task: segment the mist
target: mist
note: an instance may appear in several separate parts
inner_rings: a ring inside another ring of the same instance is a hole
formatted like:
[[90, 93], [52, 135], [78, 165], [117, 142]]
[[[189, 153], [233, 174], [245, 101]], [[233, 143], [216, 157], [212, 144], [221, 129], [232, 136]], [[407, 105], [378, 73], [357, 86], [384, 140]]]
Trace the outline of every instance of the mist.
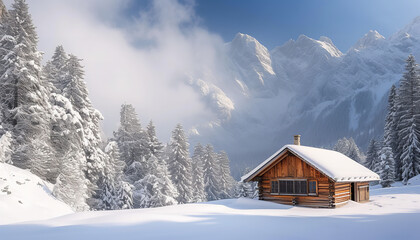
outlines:
[[[177, 123], [182, 123], [187, 130], [191, 127], [209, 122], [217, 118], [217, 115], [191, 86], [188, 82], [192, 78], [199, 78], [205, 76], [207, 81], [218, 81], [224, 79], [219, 52], [223, 50], [224, 44], [220, 36], [210, 32], [200, 25], [200, 19], [194, 14], [194, 2], [181, 3], [168, 0], [155, 0], [144, 10], [129, 14], [130, 0], [92, 0], [88, 1], [80, 0], [67, 1], [45, 0], [28, 0], [31, 15], [36, 26], [39, 38], [39, 50], [44, 52], [44, 62], [50, 59], [57, 45], [63, 45], [66, 51], [76, 55], [83, 60], [90, 97], [94, 105], [104, 115], [103, 128], [107, 137], [111, 137], [113, 131], [118, 128], [120, 104], [129, 103], [134, 105], [144, 127], [151, 119], [156, 124], [158, 136], [164, 141], [168, 141], [171, 131]], [[9, 7], [12, 1], [8, 0], [4, 3]]]

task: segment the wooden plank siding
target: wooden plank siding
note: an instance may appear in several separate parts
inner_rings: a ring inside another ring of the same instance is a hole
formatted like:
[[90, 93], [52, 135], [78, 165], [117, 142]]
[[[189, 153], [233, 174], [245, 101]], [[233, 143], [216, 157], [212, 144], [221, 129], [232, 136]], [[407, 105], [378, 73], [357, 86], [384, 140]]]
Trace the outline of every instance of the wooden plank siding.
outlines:
[[[278, 157], [266, 171], [258, 175], [255, 179], [259, 184], [259, 199], [284, 204], [296, 205], [312, 207], [333, 208], [347, 202], [351, 199], [351, 183], [337, 183], [290, 152], [287, 152]], [[280, 179], [298, 179], [317, 180], [317, 195], [277, 195], [271, 193], [271, 181], [279, 180]]]

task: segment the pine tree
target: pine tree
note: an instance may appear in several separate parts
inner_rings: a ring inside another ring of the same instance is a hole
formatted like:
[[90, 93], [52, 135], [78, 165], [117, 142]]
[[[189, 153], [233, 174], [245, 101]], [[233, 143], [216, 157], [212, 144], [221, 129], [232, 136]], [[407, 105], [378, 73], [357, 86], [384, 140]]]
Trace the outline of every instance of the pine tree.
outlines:
[[83, 148], [86, 159], [86, 166], [85, 175], [89, 181], [89, 194], [93, 199], [88, 204], [94, 208], [96, 203], [95, 199], [99, 199], [98, 192], [96, 192], [100, 178], [104, 176], [104, 169], [107, 156], [102, 150], [100, 146], [102, 142], [101, 137], [101, 133], [99, 123], [103, 118], [99, 111], [94, 108], [88, 96], [88, 91], [84, 79], [84, 71], [79, 59], [75, 56], [70, 54], [65, 67], [65, 75], [59, 84], [63, 87], [62, 91], [62, 95], [68, 99], [79, 114], [82, 120], [83, 133]]
[[258, 182], [254, 182], [252, 183], [253, 187], [253, 192], [252, 199], [254, 199], [258, 200], [259, 198], [259, 189]]
[[5, 6], [1, 0], [0, 3], [0, 24], [2, 23], [2, 19], [4, 19], [7, 15], [7, 11]]
[[401, 169], [401, 175], [404, 185], [412, 177], [418, 175], [420, 171], [420, 150], [419, 152], [420, 116], [419, 108], [420, 100], [420, 80], [416, 62], [413, 56], [411, 54], [406, 61], [405, 72], [400, 82], [400, 87], [398, 91], [397, 105], [395, 115], [395, 119], [397, 123], [398, 137], [398, 146], [396, 156], [398, 165]]
[[53, 195], [67, 204], [77, 211], [86, 211], [90, 209], [86, 202], [89, 197], [88, 181], [86, 179], [83, 172], [85, 172], [86, 160], [85, 156], [81, 152], [76, 149], [72, 149], [71, 155], [65, 156], [67, 161], [62, 164], [61, 172], [57, 179], [57, 182], [54, 186]]
[[147, 127], [147, 131], [146, 131], [149, 141], [148, 145], [149, 147], [150, 154], [153, 155], [158, 156], [162, 153], [163, 145], [158, 139], [156, 135], [156, 132], [155, 127], [153, 123], [153, 121], [150, 121]]
[[155, 206], [164, 206], [178, 203], [174, 200], [178, 197], [178, 193], [177, 189], [173, 183], [170, 176], [166, 159], [167, 157], [164, 153], [164, 147], [157, 137], [155, 127], [152, 120], [150, 121], [147, 127], [146, 131], [149, 141], [148, 145], [149, 147], [150, 156], [147, 162], [148, 168], [148, 172], [155, 176], [159, 179], [157, 188], [160, 193], [160, 196], [156, 196], [158, 204]]
[[100, 201], [98, 209], [111, 210], [121, 209], [132, 208], [133, 203], [132, 196], [131, 192], [127, 192], [125, 188], [127, 183], [123, 181], [123, 171], [125, 164], [124, 162], [120, 160], [120, 155], [117, 143], [114, 141], [110, 141], [107, 145], [104, 152], [108, 155], [104, 178], [102, 180], [100, 197]]
[[161, 165], [161, 163], [153, 154], [148, 160], [149, 168], [154, 170], [147, 174], [142, 180], [136, 181], [134, 185], [136, 189], [134, 195], [135, 193], [135, 206], [141, 208], [158, 207], [177, 204], [175, 198], [177, 195], [177, 190], [170, 180], [168, 174], [167, 170], [165, 165]]
[[28, 168], [36, 174], [44, 178], [48, 177], [44, 170], [48, 168], [48, 164], [52, 157], [52, 150], [49, 141], [50, 132], [49, 123], [49, 115], [48, 90], [42, 85], [41, 76], [41, 68], [40, 64], [42, 55], [37, 49], [38, 38], [30, 15], [28, 11], [28, 6], [24, 0], [15, 0], [9, 13], [2, 21], [2, 37], [0, 41], [0, 54], [5, 57], [0, 58], [0, 101], [2, 104], [2, 117], [3, 125], [7, 130], [11, 131], [13, 140], [12, 161], [16, 166], [23, 168]]
[[204, 190], [203, 161], [204, 149], [200, 143], [198, 143], [194, 148], [194, 152], [192, 158], [192, 169], [193, 173], [192, 175], [193, 187], [194, 197], [193, 202], [202, 202], [206, 201], [206, 196]]
[[397, 94], [397, 90], [395, 86], [396, 85], [393, 85], [390, 90], [389, 96], [388, 99], [388, 109], [385, 121], [384, 134], [384, 143], [391, 147], [392, 152], [394, 157], [394, 162], [396, 178], [398, 179], [401, 175], [398, 170], [399, 168], [400, 170], [400, 163], [396, 161], [398, 160], [396, 158], [398, 150], [398, 135], [396, 115]]
[[83, 148], [84, 135], [83, 134], [82, 120], [79, 113], [75, 110], [69, 100], [60, 94], [51, 93], [52, 112], [52, 132], [51, 139], [56, 161], [50, 163], [49, 168], [51, 170], [52, 178], [51, 182], [55, 183], [53, 193], [57, 198], [68, 204], [78, 211], [84, 211], [90, 209], [86, 202], [91, 192], [88, 188], [88, 181], [85, 174], [87, 167], [86, 157]]
[[114, 132], [114, 136], [118, 144], [121, 154], [121, 158], [126, 164], [125, 174], [130, 178], [131, 183], [141, 179], [147, 174], [146, 165], [146, 159], [150, 156], [149, 143], [149, 139], [146, 133], [142, 130], [140, 122], [133, 106], [129, 104], [124, 104], [121, 106], [120, 119], [120, 126], [118, 130]]
[[392, 150], [387, 143], [384, 143], [384, 144], [381, 150], [380, 159], [380, 165], [379, 169], [380, 169], [379, 173], [381, 178], [380, 183], [383, 187], [390, 187], [393, 182], [394, 184], [395, 173], [394, 164], [394, 160]]
[[[381, 178], [380, 183], [383, 187], [390, 187], [394, 180], [396, 176], [395, 171], [395, 162], [393, 153], [397, 151], [397, 132], [395, 119], [396, 105], [396, 89], [394, 85], [393, 85], [390, 90], [388, 101], [388, 110], [387, 115], [385, 121], [384, 134], [384, 138], [382, 146], [380, 150], [379, 156], [379, 166], [374, 170], [379, 174]], [[370, 151], [372, 152], [372, 142], [368, 150], [368, 160], [370, 155]], [[373, 166], [369, 169], [374, 169]], [[374, 145], [378, 144], [373, 144]]]
[[[71, 149], [83, 149], [83, 126], [81, 116], [75, 109], [70, 100], [65, 97], [61, 94], [61, 89], [57, 89], [57, 85], [63, 78], [66, 74], [65, 69], [65, 65], [67, 60], [67, 56], [62, 47], [57, 47], [56, 52], [61, 52], [65, 58], [61, 64], [60, 71], [58, 71], [53, 58], [53, 61], [47, 62], [42, 71], [43, 83], [50, 93], [49, 105], [51, 105], [50, 112], [51, 119], [50, 124], [50, 138], [54, 156], [48, 167], [49, 171], [49, 181], [55, 184], [57, 176], [60, 172], [60, 167], [65, 160], [64, 157], [72, 153], [67, 152]], [[84, 155], [84, 153], [73, 153], [74, 154], [80, 154]]]
[[375, 169], [376, 171], [379, 167], [380, 160], [379, 157], [379, 147], [377, 141], [376, 141], [373, 139], [372, 139], [369, 144], [367, 152], [365, 166], [371, 170], [376, 172]]
[[244, 197], [245, 198], [254, 198], [254, 189], [251, 183], [247, 182], [239, 182], [236, 186], [236, 191], [235, 189], [236, 194], [236, 198]]
[[222, 151], [216, 155], [217, 157], [217, 161], [219, 166], [220, 172], [220, 187], [221, 193], [220, 198], [228, 198], [232, 197], [232, 195], [236, 182], [231, 175], [228, 156], [227, 156], [226, 152]]
[[[166, 162], [161, 156], [160, 158], [156, 158], [157, 160], [157, 165], [155, 175], [160, 181], [161, 187], [160, 187], [162, 194], [168, 197], [170, 197], [174, 199], [177, 199], [179, 195], [178, 191], [176, 187], [173, 183], [170, 176], [167, 163]], [[173, 203], [176, 204], [177, 202]]]
[[10, 132], [4, 132], [0, 138], [0, 163], [5, 163], [12, 164], [11, 157], [12, 152], [11, 151], [12, 136]]
[[178, 194], [177, 201], [180, 203], [188, 203], [193, 201], [192, 174], [192, 168], [191, 159], [189, 156], [187, 139], [184, 132], [182, 127], [179, 123], [173, 131], [169, 147], [170, 147], [170, 154], [168, 160], [168, 167], [171, 177], [173, 183], [176, 187], [179, 195]]
[[[79, 113], [74, 108], [68, 99], [60, 94], [55, 93], [51, 93], [50, 97], [51, 109], [51, 136], [50, 134], [51, 144], [54, 155], [54, 161], [50, 162], [48, 167], [50, 172], [49, 175], [49, 182], [55, 183], [57, 177], [61, 170], [62, 163], [66, 161], [66, 157], [73, 154], [80, 156], [85, 154], [82, 149], [83, 147], [83, 133], [82, 120]], [[77, 154], [75, 151], [77, 148]]]
[[348, 139], [344, 137], [344, 138], [338, 140], [336, 144], [333, 149], [334, 150], [339, 152], [360, 163], [364, 163], [365, 159], [365, 157], [361, 151], [360, 151], [353, 138]]
[[59, 93], [61, 93], [64, 88], [64, 85], [62, 85], [66, 82], [64, 79], [66, 76], [68, 68], [67, 67], [69, 57], [65, 51], [63, 47], [63, 46], [60, 45], [56, 47], [56, 48], [51, 61], [47, 62], [43, 69], [45, 79], [48, 79], [51, 84], [52, 84], [53, 90], [52, 92]]
[[388, 110], [386, 118], [384, 133], [384, 138], [390, 139], [388, 141], [388, 142], [394, 153], [396, 149], [398, 144], [397, 139], [398, 135], [397, 130], [397, 123], [395, 119], [397, 99], [397, 90], [395, 86], [396, 85], [393, 85], [390, 90], [388, 101]]
[[122, 190], [119, 195], [121, 196], [119, 197], [121, 201], [119, 201], [125, 205], [121, 205], [121, 209], [130, 209], [134, 208], [133, 197], [133, 190], [131, 190], [135, 187], [133, 186], [127, 182], [123, 181]]
[[220, 185], [221, 187], [221, 185], [219, 181], [220, 173], [221, 172], [219, 167], [217, 161], [213, 148], [209, 143], [205, 148], [203, 158], [204, 180], [206, 197], [208, 201], [216, 200], [220, 199], [221, 193]]

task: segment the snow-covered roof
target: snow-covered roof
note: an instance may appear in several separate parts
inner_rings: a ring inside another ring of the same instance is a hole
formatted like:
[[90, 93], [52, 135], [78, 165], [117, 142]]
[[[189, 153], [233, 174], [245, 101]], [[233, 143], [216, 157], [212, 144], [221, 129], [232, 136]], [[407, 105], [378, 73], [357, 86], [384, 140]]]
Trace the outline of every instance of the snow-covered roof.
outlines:
[[348, 157], [336, 151], [298, 145], [286, 145], [250, 172], [242, 177], [240, 181], [248, 181], [264, 170], [283, 153], [288, 150], [322, 173], [324, 174], [336, 182], [356, 182], [380, 180], [379, 175], [360, 164]]

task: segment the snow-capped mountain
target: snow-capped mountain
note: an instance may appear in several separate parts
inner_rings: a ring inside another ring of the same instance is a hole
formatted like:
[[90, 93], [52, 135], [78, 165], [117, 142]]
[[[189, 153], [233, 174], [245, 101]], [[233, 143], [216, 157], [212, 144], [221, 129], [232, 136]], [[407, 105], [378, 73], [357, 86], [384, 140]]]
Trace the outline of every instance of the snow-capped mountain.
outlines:
[[231, 43], [227, 43], [227, 53], [231, 62], [231, 67], [234, 72], [234, 78], [240, 89], [245, 95], [251, 95], [257, 97], [271, 97], [277, 94], [278, 87], [276, 75], [273, 69], [270, 54], [266, 47], [260, 43], [254, 38], [246, 34], [238, 33]]
[[355, 45], [354, 45], [350, 48], [349, 52], [354, 51], [358, 52], [362, 50], [370, 47], [374, 47], [376, 46], [385, 40], [385, 37], [384, 37], [375, 30], [370, 30], [367, 34], [363, 35], [365, 36], [363, 37], [357, 41]]
[[[291, 142], [293, 134], [301, 134], [303, 145], [329, 146], [342, 136], [353, 137], [363, 150], [372, 137], [380, 137], [383, 133], [383, 128], [388, 92], [392, 84], [397, 84], [403, 73], [405, 61], [409, 54], [420, 57], [420, 16], [408, 25], [387, 39], [375, 30], [371, 30], [363, 36], [345, 53], [341, 52], [328, 37], [322, 37], [318, 40], [302, 35], [270, 51], [254, 38], [246, 34], [238, 33], [232, 42], [226, 44], [226, 66], [230, 74], [229, 78], [217, 84], [218, 94], [214, 95], [212, 101], [228, 103], [229, 115], [219, 125], [197, 126], [197, 135], [192, 136], [192, 142], [212, 142], [216, 148], [225, 149], [230, 155], [234, 171], [238, 177], [241, 168], [254, 165], [269, 155], [275, 150], [285, 144]], [[201, 79], [201, 85], [206, 85], [206, 79]], [[209, 95], [202, 94], [207, 100]]]

